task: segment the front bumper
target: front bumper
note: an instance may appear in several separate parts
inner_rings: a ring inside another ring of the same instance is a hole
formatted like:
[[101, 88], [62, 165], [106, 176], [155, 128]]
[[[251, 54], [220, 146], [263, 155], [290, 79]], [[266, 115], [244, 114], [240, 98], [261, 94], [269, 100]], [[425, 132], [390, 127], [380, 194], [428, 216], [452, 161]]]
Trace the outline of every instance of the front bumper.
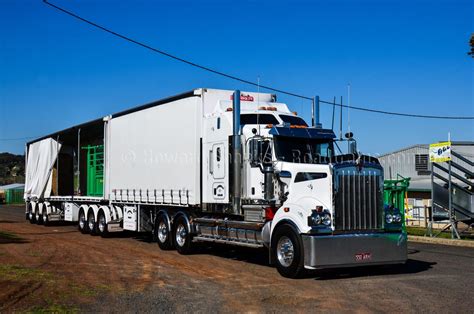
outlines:
[[407, 259], [407, 237], [405, 233], [369, 233], [365, 234], [350, 234], [319, 236], [302, 234], [305, 267], [310, 268], [320, 268], [343, 267], [370, 265], [391, 264], [404, 263]]

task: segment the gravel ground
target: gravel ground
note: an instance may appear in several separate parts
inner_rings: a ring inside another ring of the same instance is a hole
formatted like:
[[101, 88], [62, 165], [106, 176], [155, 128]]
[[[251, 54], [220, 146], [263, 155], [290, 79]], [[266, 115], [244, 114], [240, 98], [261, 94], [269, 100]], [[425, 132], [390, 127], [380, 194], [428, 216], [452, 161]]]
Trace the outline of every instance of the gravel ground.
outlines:
[[474, 248], [455, 247], [421, 243], [409, 243], [409, 259], [406, 265], [325, 270], [308, 273], [303, 279], [292, 280], [281, 277], [274, 268], [267, 265], [266, 251], [220, 246], [202, 247], [194, 255], [182, 256], [173, 251], [162, 251], [145, 235], [120, 234], [108, 239], [80, 234], [74, 225], [37, 226], [24, 221], [24, 207], [0, 206], [0, 297], [0, 312], [31, 310], [128, 313], [167, 312], [320, 312], [434, 312], [471, 313], [474, 306]]

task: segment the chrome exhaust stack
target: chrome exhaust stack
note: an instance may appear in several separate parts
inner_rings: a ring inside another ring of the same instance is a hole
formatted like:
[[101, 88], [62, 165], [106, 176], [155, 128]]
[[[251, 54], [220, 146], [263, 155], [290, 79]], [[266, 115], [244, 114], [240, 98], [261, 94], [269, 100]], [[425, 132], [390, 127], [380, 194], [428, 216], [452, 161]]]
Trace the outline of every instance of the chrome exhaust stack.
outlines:
[[240, 113], [240, 90], [235, 90], [233, 97], [233, 124], [232, 147], [232, 170], [233, 176], [232, 181], [233, 185], [232, 192], [232, 207], [233, 213], [237, 215], [241, 215], [241, 191], [242, 183], [241, 185], [242, 165], [242, 146], [241, 142]]

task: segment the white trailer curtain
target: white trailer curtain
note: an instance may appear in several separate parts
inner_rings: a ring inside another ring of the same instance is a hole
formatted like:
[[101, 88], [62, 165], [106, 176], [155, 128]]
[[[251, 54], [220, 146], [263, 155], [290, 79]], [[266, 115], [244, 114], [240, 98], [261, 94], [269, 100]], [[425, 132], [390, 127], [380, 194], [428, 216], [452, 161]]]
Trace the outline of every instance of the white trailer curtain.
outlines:
[[57, 158], [59, 150], [61, 149], [61, 145], [55, 140], [51, 138], [48, 138], [29, 145], [27, 153], [27, 159], [25, 181], [25, 189], [24, 198], [36, 198], [49, 197], [51, 193], [52, 183], [52, 169]]

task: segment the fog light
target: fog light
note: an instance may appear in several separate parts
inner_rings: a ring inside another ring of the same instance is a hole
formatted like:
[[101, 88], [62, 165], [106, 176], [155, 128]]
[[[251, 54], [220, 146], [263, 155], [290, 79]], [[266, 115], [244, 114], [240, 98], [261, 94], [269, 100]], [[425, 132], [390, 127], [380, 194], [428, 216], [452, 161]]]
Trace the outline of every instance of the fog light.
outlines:
[[393, 222], [393, 216], [390, 214], [386, 214], [385, 220], [387, 221], [385, 222], [389, 224]]

